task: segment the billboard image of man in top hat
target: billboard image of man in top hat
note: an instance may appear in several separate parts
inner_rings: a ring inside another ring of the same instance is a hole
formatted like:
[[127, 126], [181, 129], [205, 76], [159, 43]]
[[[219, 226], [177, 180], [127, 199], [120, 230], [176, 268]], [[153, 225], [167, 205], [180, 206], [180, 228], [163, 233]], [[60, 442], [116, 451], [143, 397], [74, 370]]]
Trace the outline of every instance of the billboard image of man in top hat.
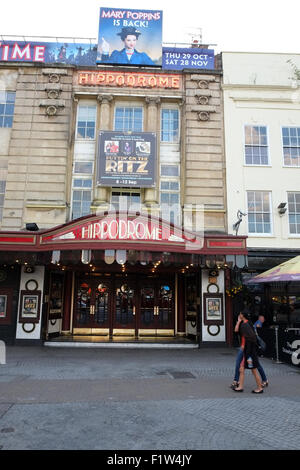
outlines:
[[[151, 66], [161, 65], [162, 57], [162, 12], [158, 11], [134, 10], [128, 10], [101, 8], [100, 13], [99, 33], [97, 63]], [[120, 48], [120, 38], [123, 43]]]

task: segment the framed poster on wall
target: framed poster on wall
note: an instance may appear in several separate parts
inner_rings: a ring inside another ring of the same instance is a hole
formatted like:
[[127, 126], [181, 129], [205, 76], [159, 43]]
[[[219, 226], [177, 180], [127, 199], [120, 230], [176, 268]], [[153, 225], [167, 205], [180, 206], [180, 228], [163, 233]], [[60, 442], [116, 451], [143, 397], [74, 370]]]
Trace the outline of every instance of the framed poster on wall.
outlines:
[[11, 324], [12, 302], [12, 293], [13, 295], [12, 289], [7, 288], [7, 289], [4, 288], [0, 289], [0, 325], [7, 325]]
[[30, 322], [31, 323], [38, 323], [40, 318], [41, 291], [28, 291], [22, 290], [21, 293], [20, 301], [19, 322], [22, 323]]
[[7, 295], [1, 294], [0, 297], [0, 319], [6, 318], [7, 312]]
[[223, 295], [215, 293], [216, 294], [210, 294], [204, 293], [204, 325], [224, 325], [223, 299]]

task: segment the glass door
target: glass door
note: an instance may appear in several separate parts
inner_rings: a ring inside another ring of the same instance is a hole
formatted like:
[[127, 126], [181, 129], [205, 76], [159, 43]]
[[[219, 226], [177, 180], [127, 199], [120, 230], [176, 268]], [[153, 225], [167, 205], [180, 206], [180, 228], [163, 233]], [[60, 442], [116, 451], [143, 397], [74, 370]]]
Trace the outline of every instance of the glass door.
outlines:
[[136, 323], [136, 293], [135, 284], [132, 279], [128, 281], [124, 279], [122, 281], [121, 279], [116, 281], [115, 288], [115, 302], [114, 313], [113, 330], [113, 334], [122, 333], [131, 335], [135, 335]]
[[170, 282], [163, 282], [158, 284], [157, 288], [156, 305], [156, 309], [157, 329], [174, 329], [174, 290]]
[[149, 279], [140, 280], [140, 303], [138, 323], [139, 331], [139, 335], [165, 335], [163, 334], [174, 335], [175, 317], [175, 297], [174, 282], [170, 279], [166, 280], [162, 279], [147, 278]]
[[140, 306], [139, 329], [156, 329], [156, 314], [155, 295], [155, 291], [154, 287], [151, 283], [147, 286], [145, 286], [140, 289]]
[[82, 277], [77, 280], [76, 292], [74, 310], [74, 333], [84, 333], [88, 334], [99, 333], [109, 334], [109, 323], [111, 308], [111, 282], [109, 281], [94, 277]]
[[92, 286], [90, 280], [83, 280], [78, 283], [75, 301], [75, 305], [74, 326], [76, 328], [86, 328], [90, 327], [91, 298], [92, 290]]
[[109, 282], [98, 282], [98, 280], [94, 286], [94, 297], [92, 297], [92, 312], [89, 313], [92, 315], [92, 328], [108, 328], [109, 324], [110, 304], [111, 290]]

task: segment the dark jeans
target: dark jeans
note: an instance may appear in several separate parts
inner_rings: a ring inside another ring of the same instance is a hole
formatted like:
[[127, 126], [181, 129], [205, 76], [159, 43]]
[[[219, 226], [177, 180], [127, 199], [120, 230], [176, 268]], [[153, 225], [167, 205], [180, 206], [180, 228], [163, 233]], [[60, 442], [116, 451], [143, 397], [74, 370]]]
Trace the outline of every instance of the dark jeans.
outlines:
[[[239, 380], [239, 374], [240, 365], [242, 361], [243, 357], [243, 349], [241, 348], [240, 347], [236, 357], [236, 363], [235, 370], [234, 381], [238, 382]], [[264, 370], [260, 363], [257, 369], [260, 375], [263, 382], [266, 382], [267, 380]]]

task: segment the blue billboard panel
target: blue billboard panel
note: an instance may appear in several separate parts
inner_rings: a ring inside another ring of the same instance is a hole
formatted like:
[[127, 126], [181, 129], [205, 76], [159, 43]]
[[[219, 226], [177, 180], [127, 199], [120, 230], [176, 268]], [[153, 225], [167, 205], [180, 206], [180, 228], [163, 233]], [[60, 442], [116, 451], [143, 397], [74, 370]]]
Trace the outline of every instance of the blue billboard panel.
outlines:
[[162, 68], [172, 70], [195, 69], [207, 69], [211, 70], [214, 69], [214, 50], [210, 49], [192, 48], [167, 48], [163, 47], [163, 55]]
[[117, 64], [141, 66], [161, 66], [162, 62], [162, 21], [163, 11], [137, 10], [129, 10], [104, 7], [100, 9], [100, 15], [98, 41], [97, 63], [102, 64]]
[[[95, 67], [99, 60], [99, 45], [95, 44], [67, 42], [62, 43], [56, 42], [44, 42], [2, 41], [0, 44], [0, 62], [25, 62], [51, 64], [69, 64], [77, 66], [90, 66]], [[189, 48], [185, 49], [177, 48], [162, 48], [158, 54], [159, 58], [153, 61], [147, 53], [133, 53], [134, 65], [157, 65], [161, 63], [163, 69], [172, 70], [195, 69], [214, 69], [214, 51], [211, 49]], [[100, 63], [117, 63], [122, 64], [122, 58], [118, 57], [118, 52], [116, 49], [111, 55], [106, 57], [107, 62], [101, 60]]]

